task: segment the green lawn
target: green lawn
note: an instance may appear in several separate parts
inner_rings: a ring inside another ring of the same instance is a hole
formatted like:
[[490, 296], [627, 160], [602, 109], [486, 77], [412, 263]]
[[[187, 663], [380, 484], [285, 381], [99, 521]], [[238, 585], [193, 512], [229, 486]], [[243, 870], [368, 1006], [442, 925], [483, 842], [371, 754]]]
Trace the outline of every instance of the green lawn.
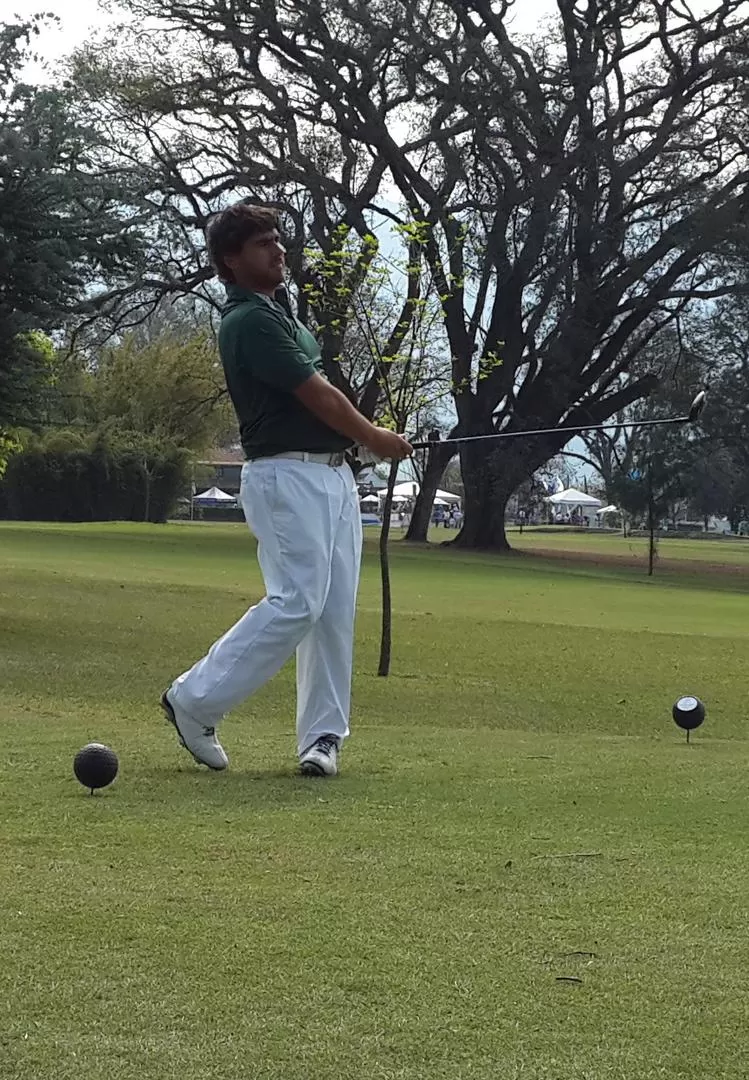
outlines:
[[[0, 524], [0, 716], [4, 738], [0, 761], [0, 1078], [6, 1080], [469, 1080], [736, 1080], [745, 1075], [748, 819], [749, 565], [715, 570], [723, 545], [676, 540], [668, 570], [654, 578], [604, 557], [624, 541], [590, 536], [590, 560], [540, 557], [549, 537], [523, 534], [523, 553], [506, 559], [392, 546], [396, 626], [392, 678], [377, 679], [379, 580], [374, 550], [367, 553], [361, 595], [353, 729], [340, 778], [328, 783], [294, 777], [293, 674], [291, 668], [227, 721], [222, 734], [233, 768], [217, 776], [193, 766], [160, 718], [157, 697], [261, 592], [251, 541], [242, 526], [47, 526]], [[122, 771], [114, 787], [91, 799], [71, 776], [74, 751], [93, 738], [113, 745]], [[670, 720], [672, 702], [689, 691], [706, 700], [708, 720], [689, 748]]]

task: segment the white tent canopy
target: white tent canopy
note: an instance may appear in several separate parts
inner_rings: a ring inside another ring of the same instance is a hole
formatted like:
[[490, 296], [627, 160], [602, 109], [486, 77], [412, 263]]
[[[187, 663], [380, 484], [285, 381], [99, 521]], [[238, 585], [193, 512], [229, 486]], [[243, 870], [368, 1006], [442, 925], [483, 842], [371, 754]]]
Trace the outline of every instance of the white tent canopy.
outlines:
[[379, 505], [379, 499], [377, 495], [368, 495], [361, 498], [360, 501], [363, 504], [372, 504]]
[[[419, 494], [420, 486], [417, 481], [408, 481], [396, 485], [393, 494], [397, 499], [414, 498]], [[440, 499], [447, 503], [461, 501], [461, 496], [439, 489], [436, 492], [436, 499]]]
[[193, 499], [194, 502], [229, 502], [236, 503], [235, 497], [214, 486], [202, 493], [195, 495]]
[[619, 513], [618, 507], [612, 504], [604, 507], [596, 511], [597, 515], [604, 515], [608, 513]]
[[562, 491], [551, 496], [546, 497], [544, 501], [548, 502], [556, 506], [600, 508], [603, 504], [601, 500], [573, 488], [569, 488]]

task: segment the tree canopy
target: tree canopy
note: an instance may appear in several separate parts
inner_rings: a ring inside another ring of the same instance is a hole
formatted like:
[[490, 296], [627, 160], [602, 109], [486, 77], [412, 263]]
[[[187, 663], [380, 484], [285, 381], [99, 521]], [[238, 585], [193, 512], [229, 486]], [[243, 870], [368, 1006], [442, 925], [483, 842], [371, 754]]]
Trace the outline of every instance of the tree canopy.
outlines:
[[[123, 163], [139, 168], [170, 245], [155, 245], [149, 273], [106, 303], [142, 301], [145, 287], [200, 291], [211, 276], [196, 239], [209, 214], [235, 195], [274, 203], [286, 212], [290, 225], [290, 263], [296, 285], [304, 286], [308, 236], [327, 253], [342, 222], [365, 241], [374, 215], [412, 229], [440, 303], [449, 346], [457, 434], [603, 421], [656, 388], [659, 371], [635, 372], [634, 360], [687, 306], [735, 290], [732, 259], [746, 229], [748, 163], [745, 148], [748, 15], [740, 0], [711, 0], [698, 15], [677, 0], [558, 1], [556, 17], [529, 38], [512, 29], [512, 0], [378, 0], [287, 0], [283, 5], [257, 0], [229, 6], [219, 0], [124, 0], [136, 23], [79, 54], [75, 79], [106, 120]], [[461, 451], [467, 513], [459, 544], [502, 547], [504, 506], [511, 491], [564, 444], [562, 436], [509, 442], [491, 454], [474, 445]]]
[[40, 353], [29, 331], [57, 332], [86, 307], [88, 292], [104, 279], [114, 283], [130, 280], [136, 272], [143, 239], [139, 215], [133, 205], [134, 173], [108, 153], [102, 132], [86, 119], [72, 85], [39, 87], [23, 84], [18, 77], [42, 22], [39, 18], [23, 23], [0, 24], [0, 429], [31, 422], [49, 371], [43, 349]]

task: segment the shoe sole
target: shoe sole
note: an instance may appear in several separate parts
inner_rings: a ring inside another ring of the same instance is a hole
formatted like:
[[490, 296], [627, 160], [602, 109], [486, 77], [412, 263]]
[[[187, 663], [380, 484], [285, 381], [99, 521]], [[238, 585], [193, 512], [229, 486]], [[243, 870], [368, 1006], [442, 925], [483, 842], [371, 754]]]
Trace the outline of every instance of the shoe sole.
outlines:
[[165, 691], [161, 698], [160, 704], [167, 720], [174, 728], [177, 734], [180, 745], [190, 754], [195, 762], [217, 772], [225, 771], [226, 766], [215, 766], [211, 765], [195, 755], [185, 741], [179, 729], [174, 711], [168, 699]]
[[337, 775], [337, 770], [332, 773], [326, 772], [318, 763], [311, 761], [300, 763], [299, 770], [299, 775], [314, 778], [331, 778]]
[[328, 775], [321, 766], [313, 762], [308, 762], [299, 765], [299, 773], [301, 776], [317, 778], [323, 778]]

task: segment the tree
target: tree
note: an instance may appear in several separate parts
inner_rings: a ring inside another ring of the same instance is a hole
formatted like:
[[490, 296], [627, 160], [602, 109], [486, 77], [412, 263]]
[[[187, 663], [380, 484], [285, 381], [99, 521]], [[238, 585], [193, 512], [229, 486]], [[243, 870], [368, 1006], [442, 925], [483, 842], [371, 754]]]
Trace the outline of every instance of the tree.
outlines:
[[[359, 404], [363, 411], [399, 433], [405, 433], [419, 415], [433, 408], [444, 382], [444, 363], [434, 338], [435, 314], [424, 272], [421, 248], [411, 227], [402, 229], [408, 256], [402, 265], [378, 258], [378, 242], [372, 234], [363, 237], [363, 247], [349, 246], [349, 228], [342, 224], [336, 231], [336, 243], [332, 252], [310, 251], [309, 282], [303, 292], [323, 344], [332, 337], [341, 352], [336, 359], [346, 387], [351, 390], [360, 379], [363, 390]], [[388, 545], [394, 489], [398, 473], [398, 462], [390, 464], [379, 546], [382, 588], [382, 622], [378, 675], [389, 675], [392, 647], [392, 608]], [[406, 285], [403, 297], [392, 286], [393, 266], [403, 270]]]
[[0, 477], [4, 473], [10, 455], [18, 450], [21, 445], [17, 429], [25, 425], [34, 423], [38, 415], [38, 401], [48, 390], [54, 378], [55, 352], [53, 344], [49, 338], [36, 330], [17, 334], [4, 345], [0, 344]]
[[[359, 406], [367, 417], [381, 419], [395, 426], [415, 422], [434, 406], [449, 384], [449, 366], [439, 313], [425, 269], [419, 245], [413, 242], [412, 229], [407, 225], [400, 230], [399, 249], [385, 253], [373, 231], [360, 236], [343, 222], [334, 230], [334, 242], [322, 248], [312, 244], [305, 250], [306, 262], [302, 301], [307, 324], [317, 334], [330, 376]], [[399, 415], [397, 420], [393, 412], [397, 398]]]
[[130, 432], [113, 436], [100, 432], [83, 433], [78, 429], [52, 431], [31, 437], [23, 450], [12, 457], [0, 488], [0, 516], [24, 520], [80, 521], [121, 520], [165, 521], [185, 484], [187, 453], [167, 442]]
[[665, 453], [668, 447], [675, 449], [685, 444], [681, 433], [674, 439], [665, 436], [659, 440], [649, 428], [631, 428], [632, 423], [662, 419], [685, 414], [697, 392], [705, 386], [718, 367], [715, 357], [704, 353], [696, 340], [696, 330], [702, 324], [699, 317], [692, 320], [677, 320], [642, 349], [633, 363], [633, 369], [642, 378], [651, 373], [657, 379], [657, 388], [649, 397], [633, 403], [612, 417], [612, 427], [605, 431], [583, 432], [580, 439], [585, 449], [581, 452], [567, 448], [567, 456], [593, 467], [601, 476], [609, 501], [614, 501], [614, 487], [653, 447], [659, 453]]
[[102, 135], [76, 117], [74, 88], [30, 87], [18, 81], [18, 75], [43, 20], [41, 16], [24, 23], [0, 23], [0, 441], [9, 444], [13, 427], [34, 424], [52, 374], [49, 352], [38, 332], [59, 330], [85, 303], [87, 288], [104, 277], [116, 281], [130, 275], [140, 246], [136, 218], [127, 198], [127, 171], [101, 159]]
[[[618, 425], [610, 431], [584, 434], [585, 453], [569, 453], [596, 468], [604, 480], [608, 500], [621, 503], [631, 513], [644, 513], [642, 485], [629, 483], [626, 479], [633, 468], [640, 468], [651, 450], [674, 479], [666, 487], [666, 505], [660, 510], [674, 521], [678, 511], [705, 520], [714, 514], [729, 516], [734, 531], [749, 505], [749, 344], [745, 320], [749, 313], [748, 298], [738, 295], [699, 310], [694, 317], [678, 324], [642, 352], [637, 362], [640, 368], [659, 371], [659, 390], [646, 401], [636, 403], [617, 416]], [[657, 419], [684, 413], [697, 390], [708, 384], [708, 404], [697, 428], [690, 431], [688, 439], [682, 434], [630, 428], [633, 421]]]
[[[694, 301], [730, 293], [737, 231], [746, 224], [748, 175], [743, 127], [749, 18], [742, 0], [712, 0], [700, 16], [676, 0], [592, 0], [587, 5], [559, 0], [557, 18], [541, 33], [525, 39], [508, 23], [512, 0], [398, 0], [365, 4], [358, 0], [290, 0], [281, 7], [263, 0], [230, 5], [214, 0], [198, 5], [168, 0], [126, 0], [126, 9], [143, 20], [83, 55], [78, 68], [81, 84], [113, 120], [112, 132], [131, 160], [142, 161], [170, 236], [183, 237], [235, 188], [282, 205], [297, 224], [290, 263], [301, 281], [306, 227], [324, 249], [342, 220], [364, 237], [370, 210], [401, 224], [412, 221], [439, 296], [450, 350], [457, 435], [601, 422], [655, 390], [656, 376], [633, 373], [634, 358]], [[462, 447], [466, 521], [456, 543], [471, 547], [505, 547], [504, 511], [510, 492], [564, 446], [565, 435]], [[170, 288], [193, 289], [208, 272], [170, 255]], [[153, 16], [168, 20], [175, 49], [148, 49]], [[385, 177], [399, 191], [400, 206], [382, 197]], [[435, 448], [436, 470], [449, 461], [450, 448]]]
[[90, 377], [90, 408], [95, 426], [133, 432], [186, 449], [201, 451], [213, 444], [226, 441], [235, 424], [215, 343], [211, 335], [204, 330], [183, 340], [168, 331], [142, 345], [131, 332], [118, 344], [110, 346], [102, 352]]
[[687, 481], [689, 495], [700, 515], [721, 514], [729, 518], [733, 531], [737, 530], [739, 522], [749, 517], [749, 380], [741, 358], [738, 364], [727, 366], [716, 378], [711, 387], [709, 406], [705, 411], [701, 423], [703, 437], [701, 453], [692, 464]]
[[739, 493], [743, 487], [744, 499], [749, 489], [746, 477], [736, 470], [736, 463], [730, 451], [723, 445], [711, 445], [707, 439], [698, 453], [694, 454], [683, 474], [683, 491], [691, 509], [701, 519], [706, 531], [712, 515], [725, 515], [733, 518], [736, 524], [743, 515], [740, 505], [741, 497]]

